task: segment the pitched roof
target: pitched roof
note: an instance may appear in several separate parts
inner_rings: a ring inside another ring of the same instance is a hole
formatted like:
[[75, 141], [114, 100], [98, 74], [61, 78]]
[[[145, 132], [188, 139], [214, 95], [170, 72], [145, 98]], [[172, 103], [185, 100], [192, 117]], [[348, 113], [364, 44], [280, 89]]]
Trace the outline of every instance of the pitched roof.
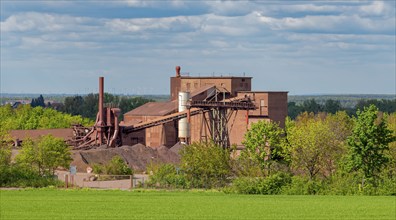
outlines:
[[192, 98], [196, 96], [201, 94], [202, 93], [215, 88], [215, 85], [207, 85], [203, 86], [197, 89], [193, 90], [190, 94], [190, 98]]
[[124, 114], [127, 115], [133, 115], [138, 116], [136, 115], [145, 116], [162, 116], [176, 112], [178, 108], [178, 104], [177, 100], [172, 100], [174, 101], [160, 102], [149, 102], [126, 113]]

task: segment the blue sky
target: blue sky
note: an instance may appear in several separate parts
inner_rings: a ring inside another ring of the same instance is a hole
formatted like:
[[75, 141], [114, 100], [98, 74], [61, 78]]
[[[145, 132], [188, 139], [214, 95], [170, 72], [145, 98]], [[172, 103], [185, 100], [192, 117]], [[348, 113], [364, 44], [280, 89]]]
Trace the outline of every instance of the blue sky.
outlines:
[[188, 73], [193, 76], [216, 75], [253, 76], [253, 89], [262, 91], [275, 90], [289, 91], [291, 95], [306, 94], [395, 94], [396, 74], [396, 58], [395, 1], [282, 1], [278, 0], [264, 1], [145, 1], [135, 0], [113, 1], [1, 1], [1, 93], [59, 93], [82, 94], [97, 91], [97, 77], [105, 76], [105, 91], [113, 93], [134, 94], [169, 94], [169, 77], [174, 75], [175, 65], [180, 65], [183, 73]]

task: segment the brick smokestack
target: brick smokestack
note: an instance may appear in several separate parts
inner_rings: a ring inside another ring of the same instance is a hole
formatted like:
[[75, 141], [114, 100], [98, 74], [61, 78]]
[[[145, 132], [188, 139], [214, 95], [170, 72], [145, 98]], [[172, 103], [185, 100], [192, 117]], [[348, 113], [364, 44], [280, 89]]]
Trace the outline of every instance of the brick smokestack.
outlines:
[[181, 68], [180, 66], [176, 66], [176, 77], [180, 77], [181, 76], [180, 72]]
[[104, 77], [99, 77], [99, 114], [99, 121], [97, 125], [98, 125], [99, 140], [99, 144], [102, 145], [103, 143], [103, 135], [104, 117], [104, 112], [103, 114], [104, 106]]

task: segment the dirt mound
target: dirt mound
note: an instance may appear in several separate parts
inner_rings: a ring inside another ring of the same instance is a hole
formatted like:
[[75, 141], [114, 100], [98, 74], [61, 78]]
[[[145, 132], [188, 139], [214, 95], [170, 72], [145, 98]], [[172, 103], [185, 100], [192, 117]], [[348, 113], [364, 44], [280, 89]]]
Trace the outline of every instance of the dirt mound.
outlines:
[[177, 163], [181, 160], [178, 154], [170, 150], [165, 146], [160, 147], [155, 149], [145, 146], [141, 144], [137, 144], [132, 146], [122, 146], [117, 148], [99, 149], [94, 149], [82, 151], [77, 151], [73, 153], [73, 159], [72, 165], [76, 165], [79, 172], [84, 172], [88, 165], [96, 163], [101, 164], [105, 164], [117, 155], [124, 159], [128, 166], [132, 168], [138, 172], [145, 171], [147, 166], [151, 163]]
[[174, 146], [169, 149], [169, 150], [178, 155], [179, 155], [179, 151], [183, 148], [184, 148], [185, 144], [180, 143], [182, 142], [177, 142]]
[[89, 165], [83, 158], [80, 153], [81, 152], [75, 151], [73, 151], [72, 154], [73, 161], [71, 162], [70, 166], [76, 166], [77, 168], [77, 172], [86, 172], [86, 170]]
[[180, 156], [176, 153], [172, 151], [165, 146], [160, 146], [160, 147], [156, 149], [158, 157], [161, 161], [167, 161], [169, 163], [173, 163], [175, 164], [180, 162]]

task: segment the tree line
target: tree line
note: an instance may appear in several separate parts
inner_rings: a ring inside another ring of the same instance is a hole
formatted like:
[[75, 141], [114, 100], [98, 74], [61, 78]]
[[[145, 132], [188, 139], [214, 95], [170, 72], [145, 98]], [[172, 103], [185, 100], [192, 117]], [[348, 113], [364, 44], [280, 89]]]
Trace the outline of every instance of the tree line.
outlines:
[[339, 111], [346, 111], [348, 115], [353, 116], [351, 115], [356, 115], [357, 110], [362, 110], [366, 107], [371, 105], [375, 105], [381, 112], [389, 113], [396, 112], [396, 99], [384, 99], [380, 100], [374, 99], [363, 99], [358, 101], [354, 107], [344, 107], [339, 100], [328, 99], [322, 104], [313, 99], [304, 100], [302, 103], [298, 104], [295, 102], [288, 102], [288, 116], [294, 119], [300, 114], [304, 112], [311, 112], [315, 113], [324, 112], [333, 114]]
[[[64, 101], [63, 106], [59, 108], [59, 112], [60, 111], [73, 115], [80, 115], [85, 118], [89, 118], [93, 120], [95, 119], [98, 111], [98, 105], [99, 95], [91, 93], [85, 96], [81, 96], [79, 95], [70, 97], [66, 97]], [[121, 109], [121, 113], [122, 115], [127, 112], [144, 104], [148, 102], [153, 102], [154, 100], [141, 97], [130, 97], [114, 95], [105, 92], [104, 97], [104, 103], [117, 107]]]

